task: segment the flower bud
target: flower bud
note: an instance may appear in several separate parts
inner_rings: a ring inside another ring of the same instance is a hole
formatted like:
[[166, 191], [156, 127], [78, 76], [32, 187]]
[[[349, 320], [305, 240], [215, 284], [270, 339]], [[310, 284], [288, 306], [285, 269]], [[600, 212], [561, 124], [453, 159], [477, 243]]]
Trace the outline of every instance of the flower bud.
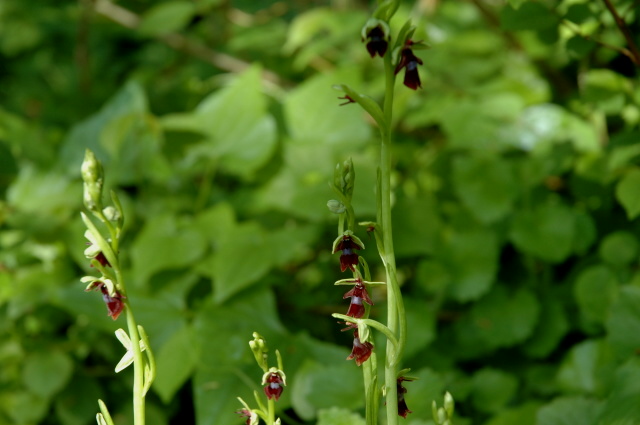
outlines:
[[340, 201], [331, 199], [327, 202], [327, 206], [330, 211], [335, 214], [341, 214], [345, 212], [346, 211], [346, 207]]
[[112, 222], [116, 222], [120, 220], [121, 216], [120, 217], [120, 212], [115, 208], [112, 206], [108, 206], [103, 209], [103, 213], [104, 215], [107, 219], [108, 220]]
[[101, 204], [103, 181], [103, 173], [102, 166], [93, 153], [87, 149], [86, 151], [84, 160], [81, 167], [81, 172], [84, 183], [83, 197], [86, 208], [93, 212], [97, 212], [101, 210]]

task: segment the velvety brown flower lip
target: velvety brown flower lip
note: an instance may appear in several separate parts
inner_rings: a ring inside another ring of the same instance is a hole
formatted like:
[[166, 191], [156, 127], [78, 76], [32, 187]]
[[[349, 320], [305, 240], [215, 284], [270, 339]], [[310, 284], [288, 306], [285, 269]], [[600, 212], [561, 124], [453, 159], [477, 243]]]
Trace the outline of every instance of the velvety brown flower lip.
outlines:
[[387, 51], [388, 45], [384, 32], [381, 26], [376, 26], [370, 30], [367, 34], [367, 40], [366, 47], [369, 53], [372, 58], [377, 54], [381, 57], [383, 57]]
[[405, 71], [404, 80], [403, 82], [405, 86], [414, 90], [422, 86], [421, 85], [420, 77], [418, 71], [418, 65], [422, 65], [423, 61], [419, 58], [415, 56], [411, 48], [412, 44], [416, 44], [411, 40], [407, 40], [400, 53], [400, 60], [395, 70], [395, 74], [398, 74], [404, 67]]
[[271, 399], [275, 397], [276, 402], [279, 399], [283, 391], [283, 384], [284, 382], [279, 374], [273, 371], [266, 380], [267, 384], [264, 388], [264, 391], [268, 399]]
[[355, 329], [354, 334], [353, 348], [351, 354], [347, 358], [347, 360], [354, 360], [357, 366], [361, 366], [372, 354], [373, 346], [370, 342], [366, 342], [362, 343], [359, 338], [358, 331]]

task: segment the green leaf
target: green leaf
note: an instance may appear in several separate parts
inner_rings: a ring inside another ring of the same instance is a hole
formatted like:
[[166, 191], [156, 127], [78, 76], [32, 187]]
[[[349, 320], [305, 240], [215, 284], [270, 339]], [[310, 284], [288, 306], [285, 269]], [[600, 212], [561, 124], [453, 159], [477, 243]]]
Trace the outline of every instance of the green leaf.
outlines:
[[228, 86], [206, 97], [192, 113], [168, 115], [162, 118], [163, 127], [169, 131], [194, 131], [207, 136], [206, 140], [190, 147], [188, 154], [191, 162], [197, 157], [211, 161], [215, 160], [225, 172], [250, 180], [254, 177], [256, 171], [267, 163], [276, 148], [276, 128], [275, 121], [267, 111], [267, 101], [262, 89], [261, 70], [260, 66], [252, 66], [239, 76]]
[[640, 416], [640, 406], [637, 402], [637, 398], [640, 391], [640, 366], [637, 358], [629, 358], [626, 362], [619, 367], [615, 372], [613, 381], [611, 384], [611, 391], [601, 410], [601, 414], [597, 418], [596, 425], [634, 425]]
[[358, 86], [358, 78], [354, 68], [343, 68], [336, 72], [322, 73], [306, 81], [288, 94], [284, 102], [284, 112], [287, 122], [292, 144], [319, 145], [336, 153], [349, 155], [363, 145], [370, 137], [370, 129], [362, 118], [363, 113], [361, 109], [354, 105], [338, 106], [340, 102], [335, 93], [330, 87], [334, 84], [341, 82], [349, 83], [353, 88]]
[[249, 222], [238, 225], [227, 230], [217, 242], [218, 248], [211, 259], [206, 262], [210, 265], [210, 272], [215, 290], [214, 297], [216, 303], [221, 303], [243, 289], [258, 282], [272, 266], [274, 260], [273, 256], [275, 247], [270, 244], [265, 231], [256, 222]]
[[94, 417], [97, 409], [97, 400], [103, 396], [101, 389], [95, 378], [89, 378], [81, 374], [75, 374], [72, 378], [72, 385], [68, 385], [60, 394], [55, 397], [55, 413], [64, 425], [86, 425], [87, 418]]
[[[103, 138], [103, 133], [110, 123], [129, 116], [135, 116], [142, 120], [148, 111], [147, 99], [141, 86], [135, 82], [128, 82], [116, 94], [111, 97], [98, 113], [75, 125], [67, 135], [60, 151], [60, 159], [68, 174], [74, 176], [80, 176], [80, 166], [86, 148], [91, 149], [103, 164], [104, 168], [109, 170], [109, 177], [119, 182], [118, 173], [114, 171], [112, 165], [121, 168], [123, 172], [130, 173], [131, 171], [124, 168], [117, 155], [118, 150], [114, 143], [118, 143], [118, 147], [123, 145], [120, 140], [108, 139]], [[130, 147], [136, 149], [135, 145]]]
[[[596, 265], [583, 270], [578, 277], [574, 289], [574, 293], [578, 304], [580, 308], [580, 313], [587, 329], [591, 328], [595, 325], [603, 325], [609, 314], [611, 305], [614, 301], [618, 292], [618, 284], [617, 279], [611, 270], [607, 267], [603, 265]], [[597, 326], [595, 332], [599, 331]]]
[[318, 410], [318, 418], [317, 425], [365, 425], [365, 419], [359, 415], [346, 408], [332, 407], [331, 408]]
[[194, 225], [193, 221], [187, 218], [180, 218], [168, 213], [150, 218], [146, 223], [136, 238], [130, 250], [135, 277], [134, 281], [136, 285], [144, 285], [156, 272], [190, 266], [204, 254], [206, 247], [205, 236], [202, 231]]
[[429, 254], [434, 253], [438, 236], [438, 229], [443, 225], [439, 214], [437, 200], [432, 196], [425, 195], [413, 198], [400, 197], [394, 206], [392, 218], [393, 221], [395, 254], [399, 257], [415, 256], [421, 254]]
[[582, 24], [591, 17], [595, 17], [590, 8], [588, 3], [577, 3], [569, 6], [565, 14], [564, 18], [577, 24]]
[[508, 409], [504, 409], [499, 412], [488, 421], [485, 425], [512, 425], [516, 424], [521, 425], [535, 425], [535, 419], [537, 411], [541, 405], [537, 402], [531, 401], [519, 406]]
[[477, 156], [455, 158], [453, 165], [453, 180], [455, 189], [462, 201], [473, 214], [483, 223], [492, 223], [505, 217], [510, 211], [518, 193], [518, 189], [513, 171], [507, 161], [488, 156], [483, 157]]
[[635, 354], [640, 344], [640, 311], [637, 306], [640, 305], [640, 288], [633, 286], [622, 286], [616, 301], [611, 305], [610, 312], [606, 322], [606, 326], [608, 333], [607, 337], [615, 354], [619, 358], [625, 359]]
[[13, 423], [22, 424], [27, 424], [40, 423], [47, 413], [49, 407], [48, 400], [26, 391], [13, 391], [8, 393], [6, 392], [0, 394], [0, 405], [9, 417], [13, 419]]
[[543, 358], [547, 356], [556, 349], [559, 344], [570, 328], [568, 317], [561, 301], [561, 294], [557, 293], [550, 293], [543, 296], [543, 299], [540, 304], [541, 305], [540, 318], [531, 337], [523, 346], [523, 350], [530, 356], [536, 358]]
[[496, 234], [489, 230], [478, 227], [474, 229], [464, 230], [452, 230], [446, 234], [445, 239], [435, 255], [446, 265], [448, 273], [452, 276], [452, 283], [449, 287], [451, 295], [454, 299], [462, 302], [477, 299], [489, 291], [495, 279], [498, 268], [499, 254], [499, 245]]
[[70, 378], [73, 371], [73, 362], [69, 356], [63, 352], [56, 350], [52, 350], [47, 352], [37, 352], [30, 355], [26, 358], [22, 375], [23, 384], [33, 393], [43, 398], [50, 398], [62, 389], [66, 385]]
[[518, 380], [513, 375], [501, 370], [487, 367], [482, 369], [475, 373], [472, 379], [472, 393], [471, 393], [473, 404], [477, 409], [487, 413], [498, 412], [508, 404], [515, 395], [518, 388]]
[[468, 315], [456, 324], [455, 329], [461, 345], [460, 350], [468, 350], [468, 353], [459, 353], [466, 356], [475, 355], [479, 352], [487, 352], [495, 348], [508, 347], [522, 342], [532, 335], [539, 317], [540, 307], [538, 301], [528, 289], [520, 289], [510, 294], [503, 286], [497, 286], [488, 294], [473, 305]]
[[591, 425], [595, 424], [595, 418], [601, 408], [601, 402], [583, 397], [559, 397], [538, 410], [536, 425]]
[[503, 7], [500, 13], [500, 24], [502, 29], [512, 31], [535, 30], [543, 30], [557, 25], [559, 20], [552, 10], [548, 9], [544, 4], [533, 1], [526, 1], [517, 9], [507, 6]]
[[547, 202], [530, 211], [521, 211], [515, 215], [511, 224], [510, 238], [519, 250], [556, 264], [566, 259], [571, 252], [575, 233], [575, 218], [570, 209], [563, 204]]
[[615, 192], [616, 198], [624, 208], [627, 214], [628, 219], [631, 220], [637, 217], [640, 213], [640, 168], [635, 167], [627, 171], [623, 177], [616, 186]]
[[566, 392], [571, 393], [582, 393], [586, 395], [597, 395], [601, 394], [604, 388], [607, 388], [613, 372], [613, 365], [608, 348], [608, 344], [601, 340], [588, 340], [574, 346], [569, 352], [562, 363], [557, 376], [558, 385]]
[[157, 368], [157, 375], [152, 387], [166, 405], [171, 401], [175, 394], [191, 375], [196, 365], [197, 357], [197, 349], [191, 329], [188, 325], [180, 329], [164, 344], [160, 350], [155, 353]]
[[411, 329], [411, 338], [408, 338], [404, 354], [408, 358], [422, 350], [436, 338], [436, 313], [433, 309], [426, 306], [423, 300], [417, 300], [406, 298], [404, 302], [408, 329]]
[[596, 43], [581, 36], [577, 35], [567, 40], [566, 44], [566, 48], [569, 53], [574, 57], [578, 58], [582, 58], [586, 56], [597, 47]]
[[621, 267], [629, 265], [638, 258], [639, 246], [638, 239], [631, 233], [624, 231], [618, 231], [608, 235], [603, 239], [599, 248], [599, 255], [605, 262], [615, 267]]
[[[417, 370], [412, 369], [407, 375], [417, 378], [415, 381], [405, 382], [402, 384], [407, 390], [405, 397], [407, 405], [412, 412], [407, 419], [412, 418], [431, 418], [431, 402], [436, 401], [440, 406], [445, 390], [448, 390], [445, 376], [428, 367], [424, 367]], [[454, 397], [457, 397], [457, 393], [453, 391]]]
[[[274, 294], [266, 290], [249, 291], [241, 298], [231, 300], [221, 305], [216, 305], [210, 298], [197, 313], [193, 323], [194, 339], [198, 345], [198, 360], [194, 377], [194, 391], [196, 422], [205, 425], [228, 424], [237, 422], [234, 406], [241, 407], [235, 398], [239, 396], [248, 401], [253, 400], [253, 390], [263, 391], [259, 386], [263, 371], [255, 364], [248, 343], [252, 338], [252, 332], [258, 332], [265, 338], [271, 350], [278, 349], [283, 353], [285, 372], [290, 373], [289, 353], [295, 351], [296, 347], [287, 345], [284, 338], [287, 333], [278, 318]], [[291, 392], [291, 387], [285, 387], [285, 391], [279, 403], [279, 407], [284, 405]], [[269, 357], [269, 365], [275, 365], [275, 356], [272, 350]], [[292, 378], [288, 376], [289, 385]]]
[[193, 3], [180, 1], [169, 1], [154, 6], [145, 12], [138, 28], [139, 33], [146, 36], [157, 36], [173, 32], [177, 32], [187, 25], [195, 13], [195, 7]]
[[346, 361], [332, 365], [324, 365], [307, 359], [291, 379], [291, 399], [293, 407], [298, 415], [305, 420], [310, 420], [316, 417], [319, 410], [329, 408], [333, 406], [352, 409], [359, 408], [364, 401], [364, 391], [361, 376], [361, 371], [351, 362]]

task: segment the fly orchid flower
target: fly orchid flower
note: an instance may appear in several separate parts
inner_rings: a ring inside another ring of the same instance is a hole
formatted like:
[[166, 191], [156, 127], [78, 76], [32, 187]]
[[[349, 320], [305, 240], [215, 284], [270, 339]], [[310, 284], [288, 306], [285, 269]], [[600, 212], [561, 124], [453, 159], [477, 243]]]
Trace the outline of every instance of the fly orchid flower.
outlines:
[[373, 344], [369, 342], [361, 342], [359, 338], [358, 331], [355, 329], [354, 334], [353, 348], [351, 354], [347, 357], [347, 361], [353, 359], [357, 366], [361, 366], [371, 356], [373, 348]]
[[349, 269], [355, 272], [355, 267], [359, 262], [359, 257], [355, 250], [360, 250], [364, 249], [364, 245], [361, 240], [357, 237], [349, 230], [347, 230], [334, 241], [332, 253], [335, 253], [341, 251], [340, 261], [341, 271], [343, 272]]
[[363, 318], [365, 311], [365, 307], [363, 301], [370, 305], [374, 305], [368, 294], [366, 288], [363, 283], [361, 279], [356, 279], [356, 283], [354, 287], [343, 296], [343, 300], [351, 296], [351, 302], [348, 310], [346, 315], [355, 318]]

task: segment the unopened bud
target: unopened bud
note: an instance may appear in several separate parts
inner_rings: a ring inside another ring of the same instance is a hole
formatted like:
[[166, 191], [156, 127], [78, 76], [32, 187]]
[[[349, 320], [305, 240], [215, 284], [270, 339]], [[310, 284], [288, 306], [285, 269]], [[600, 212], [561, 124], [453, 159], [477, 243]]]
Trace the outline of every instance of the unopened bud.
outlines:
[[86, 208], [94, 212], [100, 211], [102, 202], [103, 173], [102, 166], [93, 153], [87, 149], [86, 151], [84, 160], [81, 167], [81, 172], [84, 182], [83, 197]]
[[336, 200], [330, 200], [327, 202], [327, 206], [330, 211], [335, 214], [341, 214], [345, 212], [346, 211], [346, 207], [340, 201]]

